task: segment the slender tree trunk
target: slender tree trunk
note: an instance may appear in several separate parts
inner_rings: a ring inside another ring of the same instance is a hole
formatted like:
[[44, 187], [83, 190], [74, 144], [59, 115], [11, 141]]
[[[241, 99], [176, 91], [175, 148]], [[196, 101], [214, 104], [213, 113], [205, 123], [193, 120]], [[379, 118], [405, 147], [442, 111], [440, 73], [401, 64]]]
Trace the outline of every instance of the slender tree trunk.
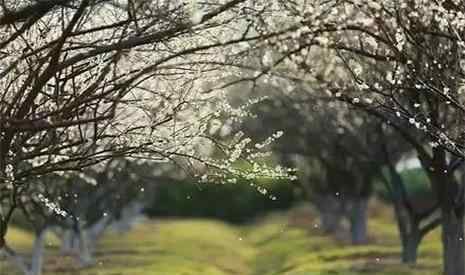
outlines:
[[387, 156], [386, 160], [390, 175], [390, 181], [385, 181], [388, 191], [389, 189], [394, 208], [394, 212], [397, 224], [402, 247], [401, 258], [402, 263], [409, 264], [417, 264], [418, 248], [424, 235], [429, 231], [434, 229], [435, 226], [422, 233], [420, 226], [421, 219], [426, 219], [432, 215], [434, 211], [433, 211], [427, 216], [415, 218], [415, 215], [413, 207], [410, 202], [405, 188], [405, 184], [395, 166]]
[[402, 263], [411, 264], [416, 264], [418, 252], [418, 248], [421, 240], [420, 236], [414, 233], [407, 233], [409, 234], [401, 235], [402, 251]]
[[78, 228], [63, 230], [63, 234], [58, 234], [62, 242], [61, 253], [74, 255], [79, 263], [80, 266], [85, 267], [95, 264], [95, 260], [93, 254], [95, 251], [96, 244], [103, 234], [108, 227], [112, 218], [109, 216], [104, 216], [100, 220], [90, 227], [85, 229], [77, 227]]
[[443, 253], [443, 267], [445, 275], [464, 275], [465, 273], [464, 237], [464, 231], [463, 224], [464, 220], [463, 213], [463, 208], [460, 212], [453, 209], [444, 207], [442, 210], [442, 231]]
[[[3, 217], [1, 213], [0, 214], [0, 251], [1, 253], [6, 255], [7, 254], [6, 250], [7, 252], [6, 242], [5, 238], [6, 234], [6, 223], [3, 222]], [[1, 180], [0, 182], [1, 184]]]
[[352, 244], [358, 245], [367, 243], [367, 218], [368, 198], [354, 198], [351, 203], [351, 209], [350, 222], [351, 236]]
[[44, 256], [45, 244], [45, 240], [48, 229], [44, 229], [36, 233], [36, 237], [34, 242], [32, 254], [31, 265], [29, 270], [28, 275], [42, 275], [43, 260]]
[[113, 230], [120, 233], [124, 233], [129, 231], [135, 223], [142, 215], [143, 208], [143, 204], [141, 202], [135, 201], [123, 208], [120, 218], [112, 223], [111, 226]]
[[341, 223], [343, 216], [343, 207], [341, 201], [338, 200], [330, 195], [326, 195], [320, 197], [317, 202], [317, 204], [320, 214], [320, 220], [321, 228], [324, 232], [329, 233], [335, 233], [341, 229]]
[[112, 218], [108, 215], [103, 217], [97, 222], [89, 228], [85, 230], [88, 238], [90, 242], [95, 243], [98, 241], [108, 227]]
[[398, 199], [394, 199], [394, 211], [395, 215], [402, 247], [401, 258], [402, 263], [411, 264], [416, 264], [417, 258], [418, 248], [421, 241], [422, 237], [420, 230], [419, 223], [414, 220], [412, 213], [408, 213], [408, 211], [402, 207], [402, 202]]
[[443, 260], [443, 275], [465, 275], [464, 224], [464, 192], [451, 171], [448, 171], [448, 164], [446, 158], [446, 153], [444, 149], [436, 146], [433, 150], [434, 155], [431, 163], [425, 162], [421, 164], [427, 169], [429, 165], [434, 168], [429, 174], [433, 189], [437, 196], [441, 212], [442, 238]]
[[92, 245], [92, 243], [88, 238], [87, 234], [82, 229], [79, 233], [78, 242], [78, 257], [79, 263], [81, 267], [86, 267], [91, 266], [95, 264], [95, 260], [92, 254], [90, 246]]
[[65, 230], [64, 230], [61, 236], [59, 236], [61, 240], [61, 253], [66, 254], [72, 254], [75, 247], [73, 246], [74, 240], [73, 240], [75, 235], [73, 230], [69, 229]]
[[81, 267], [86, 267], [94, 265], [96, 261], [93, 254], [95, 250], [98, 241], [108, 226], [111, 220], [111, 216], [105, 216], [89, 228], [85, 229], [81, 229], [77, 232], [73, 232], [72, 243], [73, 250], [77, 251], [76, 252], [77, 258]]
[[420, 232], [419, 224], [414, 222], [408, 215], [402, 216], [402, 214], [396, 214], [396, 219], [398, 224], [399, 230], [399, 234], [401, 242], [402, 247], [401, 258], [402, 263], [411, 264], [416, 264], [417, 258], [418, 248], [422, 238]]
[[320, 215], [320, 219], [321, 227], [324, 232], [331, 233], [337, 232], [340, 228], [341, 222], [341, 216], [331, 211], [321, 211]]

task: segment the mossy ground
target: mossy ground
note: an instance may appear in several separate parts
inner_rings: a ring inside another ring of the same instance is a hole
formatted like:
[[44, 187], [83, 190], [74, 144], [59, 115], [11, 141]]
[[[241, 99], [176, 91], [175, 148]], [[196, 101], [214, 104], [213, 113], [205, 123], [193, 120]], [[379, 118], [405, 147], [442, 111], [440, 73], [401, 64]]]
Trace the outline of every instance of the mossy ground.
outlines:
[[[419, 263], [414, 267], [399, 264], [400, 250], [396, 227], [386, 208], [372, 212], [369, 225], [370, 237], [370, 244], [361, 246], [351, 246], [342, 236], [338, 239], [323, 234], [318, 227], [316, 215], [304, 207], [287, 213], [276, 214], [246, 226], [235, 226], [216, 221], [196, 219], [169, 219], [149, 222], [139, 225], [131, 231], [123, 235], [111, 233], [102, 241], [97, 252], [98, 264], [90, 268], [78, 269], [70, 257], [63, 257], [58, 254], [58, 242], [51, 237], [48, 243], [44, 275], [229, 275], [354, 275], [371, 274], [394, 275], [417, 275], [440, 274], [440, 253], [439, 232], [434, 232], [425, 239], [420, 249]], [[9, 234], [10, 243], [23, 252], [27, 252], [31, 244], [31, 236], [26, 232], [14, 228]], [[17, 274], [8, 263], [0, 261], [0, 275]]]

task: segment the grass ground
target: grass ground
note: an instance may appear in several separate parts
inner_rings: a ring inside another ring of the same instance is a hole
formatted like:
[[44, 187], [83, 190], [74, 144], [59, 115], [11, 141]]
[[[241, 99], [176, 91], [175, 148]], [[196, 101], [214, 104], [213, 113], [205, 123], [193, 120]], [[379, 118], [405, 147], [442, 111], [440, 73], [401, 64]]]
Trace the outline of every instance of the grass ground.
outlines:
[[[272, 215], [248, 226], [234, 226], [215, 221], [198, 219], [181, 220], [177, 219], [156, 221], [138, 225], [134, 230], [123, 235], [109, 234], [102, 242], [97, 253], [98, 264], [92, 268], [80, 269], [75, 267], [72, 259], [57, 255], [57, 240], [49, 239], [44, 275], [228, 275], [356, 275], [371, 274], [394, 275], [420, 275], [439, 274], [440, 260], [439, 233], [435, 232], [427, 236], [420, 249], [419, 264], [413, 268], [399, 264], [400, 250], [395, 226], [385, 209], [373, 212], [369, 227], [371, 241], [369, 245], [351, 247], [346, 241], [322, 234], [319, 230], [316, 217], [305, 207], [286, 213]], [[26, 252], [31, 244], [30, 234], [13, 228], [9, 234], [11, 244]], [[0, 261], [0, 275], [17, 275], [14, 269], [5, 262]]]

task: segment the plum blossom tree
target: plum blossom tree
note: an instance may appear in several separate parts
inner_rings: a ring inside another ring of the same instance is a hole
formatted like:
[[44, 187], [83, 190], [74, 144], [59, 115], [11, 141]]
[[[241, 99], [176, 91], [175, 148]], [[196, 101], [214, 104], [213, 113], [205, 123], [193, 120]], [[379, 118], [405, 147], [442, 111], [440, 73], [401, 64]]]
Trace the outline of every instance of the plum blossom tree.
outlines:
[[[235, 71], [227, 72], [214, 62], [238, 56], [247, 43], [262, 37], [250, 32], [250, 17], [260, 13], [252, 1], [241, 0], [221, 1], [206, 1], [186, 4], [182, 1], [36, 0], [24, 1], [1, 1], [0, 8], [0, 251], [10, 254], [5, 237], [13, 212], [34, 199], [34, 185], [40, 177], [52, 174], [61, 175], [69, 171], [77, 171], [119, 157], [142, 158], [160, 162], [173, 161], [186, 168], [200, 170], [206, 175], [203, 179], [223, 180], [232, 176], [251, 178], [264, 176], [275, 177], [286, 176], [283, 168], [269, 168], [256, 161], [261, 155], [255, 152], [265, 149], [252, 146], [250, 139], [238, 133], [226, 143], [219, 142], [209, 134], [209, 126], [219, 118], [228, 117], [237, 122], [245, 115], [244, 108], [233, 108], [220, 91], [202, 91], [206, 84], [217, 82]], [[254, 169], [244, 171], [234, 165], [241, 158], [246, 158]], [[210, 157], [213, 151], [222, 153], [221, 161]], [[43, 196], [42, 203], [52, 205], [54, 199]], [[218, 54], [219, 48], [230, 55]], [[272, 136], [264, 145], [277, 138]]]
[[[463, 94], [464, 6], [462, 1], [368, 1], [299, 1], [282, 3], [277, 10], [285, 24], [263, 24], [259, 31], [264, 34], [281, 32], [280, 36], [268, 39], [263, 44], [263, 48], [273, 48], [280, 53], [264, 71], [263, 75], [271, 71], [292, 81], [291, 89], [296, 86], [304, 88], [307, 92], [323, 96], [327, 95], [358, 107], [390, 124], [415, 150], [429, 178], [441, 211], [443, 251], [444, 257], [443, 265], [444, 273], [448, 275], [465, 274], [463, 234], [464, 200], [463, 184], [454, 174], [463, 162], [463, 126]], [[279, 70], [280, 63], [286, 63], [290, 70]]]
[[38, 178], [30, 187], [29, 192], [37, 194], [22, 202], [19, 210], [33, 229], [35, 237], [30, 260], [15, 251], [13, 247], [6, 245], [7, 256], [15, 266], [25, 274], [41, 275], [44, 259], [46, 236], [53, 233], [61, 242], [61, 253], [74, 257], [79, 267], [87, 267], [96, 263], [95, 252], [99, 241], [109, 229], [119, 232], [124, 232], [130, 229], [138, 219], [142, 219], [142, 212], [146, 204], [153, 205], [156, 191], [159, 182], [172, 180], [175, 171], [177, 178], [181, 176], [179, 168], [169, 163], [165, 164], [155, 163], [141, 159], [137, 160], [129, 159], [112, 159], [106, 162], [86, 168], [79, 172], [67, 172], [62, 175], [51, 174]]
[[[367, 242], [367, 211], [368, 201], [371, 196], [374, 182], [381, 174], [382, 165], [374, 160], [380, 152], [372, 144], [378, 136], [377, 132], [372, 131], [374, 126], [379, 122], [371, 120], [362, 114], [348, 109], [344, 105], [331, 103], [329, 108], [327, 102], [314, 100], [311, 104], [296, 96], [281, 96], [271, 97], [266, 104], [257, 105], [259, 119], [251, 122], [250, 130], [267, 135], [265, 128], [271, 125], [282, 128], [286, 134], [273, 147], [273, 151], [285, 162], [290, 162], [302, 172], [300, 184], [309, 199], [319, 209], [322, 229], [332, 233], [341, 233], [340, 223], [343, 217], [347, 217], [351, 227], [351, 239], [353, 244], [361, 244]], [[332, 110], [330, 114], [326, 111], [327, 107]], [[270, 112], [270, 108], [277, 111]]]
[[305, 91], [289, 93], [279, 85], [272, 85], [258, 81], [255, 93], [265, 91], [271, 97], [254, 108], [258, 117], [246, 124], [247, 132], [255, 136], [266, 135], [274, 128], [281, 129], [286, 133], [272, 148], [284, 166], [297, 166], [302, 173], [299, 182], [309, 200], [319, 209], [322, 229], [330, 233], [341, 233], [340, 222], [345, 216], [350, 220], [353, 243], [363, 243], [366, 239], [366, 208], [357, 206], [366, 206], [366, 201], [371, 193], [372, 186], [376, 181], [384, 184], [393, 203], [395, 216], [397, 221], [402, 247], [402, 261], [406, 263], [415, 263], [417, 255], [417, 248], [424, 236], [439, 225], [440, 220], [437, 214], [438, 207], [436, 199], [419, 205], [418, 200], [407, 191], [409, 183], [404, 180], [396, 167], [400, 160], [405, 157], [411, 157], [412, 148], [401, 138], [395, 130], [388, 128], [382, 120], [342, 103], [334, 102], [326, 98], [320, 99], [314, 95], [310, 97]]
[[[125, 227], [129, 228], [134, 219], [140, 216], [148, 196], [154, 196], [150, 193], [155, 191], [156, 185], [154, 173], [159, 170], [153, 163], [131, 161], [122, 159], [114, 159], [97, 168], [86, 169], [84, 173], [70, 176], [66, 178], [67, 184], [57, 184], [56, 189], [60, 193], [50, 196], [57, 199], [60, 205], [69, 215], [56, 224], [49, 224], [62, 241], [62, 252], [76, 256], [80, 266], [86, 266], [95, 263], [94, 254], [97, 244], [107, 229], [117, 225], [121, 230]], [[50, 217], [54, 214], [49, 210]]]

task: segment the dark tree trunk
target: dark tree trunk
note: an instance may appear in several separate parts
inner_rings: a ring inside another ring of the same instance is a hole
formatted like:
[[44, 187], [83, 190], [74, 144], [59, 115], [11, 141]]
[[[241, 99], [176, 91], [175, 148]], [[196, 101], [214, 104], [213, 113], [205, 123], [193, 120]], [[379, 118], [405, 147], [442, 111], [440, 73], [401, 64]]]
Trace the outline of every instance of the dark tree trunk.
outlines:
[[357, 198], [351, 201], [351, 207], [350, 225], [351, 231], [351, 238], [352, 244], [358, 245], [367, 243], [367, 218], [368, 198]]
[[401, 258], [402, 263], [411, 264], [416, 264], [418, 248], [422, 238], [422, 236], [420, 232], [420, 228], [418, 223], [414, 221], [413, 217], [407, 213], [402, 213], [402, 209], [398, 206], [395, 206], [395, 213], [398, 226], [399, 230], [399, 234], [401, 242], [402, 247]]
[[341, 227], [341, 216], [336, 213], [332, 211], [320, 211], [320, 221], [322, 230], [327, 233], [333, 233], [338, 231]]
[[444, 275], [465, 275], [464, 232], [464, 193], [462, 188], [453, 174], [453, 171], [448, 171], [448, 163], [446, 159], [446, 153], [444, 149], [437, 147], [433, 149], [433, 158], [430, 164], [434, 169], [429, 174], [433, 189], [437, 196], [440, 205], [442, 230], [443, 270]]
[[396, 184], [393, 184], [395, 192], [394, 192], [393, 196], [394, 212], [397, 224], [402, 247], [401, 258], [402, 263], [411, 264], [416, 264], [417, 258], [418, 248], [422, 238], [419, 222], [414, 219], [414, 214], [405, 207], [404, 206], [406, 203], [406, 198], [400, 195], [398, 188], [396, 188]]
[[1, 251], [4, 247], [6, 243], [5, 239], [6, 233], [6, 224], [4, 224], [1, 220], [2, 218], [0, 214], [0, 249]]
[[463, 214], [463, 209], [458, 211], [453, 209], [442, 208], [442, 232], [443, 254], [443, 267], [445, 275], [465, 275], [465, 270], [464, 239], [464, 234], [463, 223], [464, 219]]
[[320, 214], [320, 220], [321, 228], [324, 232], [329, 233], [333, 233], [338, 232], [341, 228], [341, 223], [343, 216], [343, 206], [341, 201], [334, 197], [330, 195], [325, 195], [327, 196], [322, 196], [318, 199], [317, 204]]
[[[390, 176], [390, 182], [386, 179], [385, 183], [393, 201], [394, 208], [394, 212], [399, 232], [402, 248], [401, 259], [403, 263], [412, 264], [416, 264], [418, 252], [418, 248], [424, 235], [433, 230], [440, 224], [438, 219], [430, 219], [434, 214], [438, 208], [437, 204], [433, 201], [431, 205], [421, 206], [415, 206], [412, 202], [406, 190], [405, 183], [386, 153], [386, 162]], [[421, 228], [421, 223], [426, 220], [431, 220], [428, 224], [422, 227]]]
[[418, 234], [412, 233], [408, 233], [410, 234], [404, 234], [406, 235], [401, 234], [402, 252], [402, 263], [411, 264], [416, 264], [418, 252], [418, 248], [420, 243], [421, 238]]

